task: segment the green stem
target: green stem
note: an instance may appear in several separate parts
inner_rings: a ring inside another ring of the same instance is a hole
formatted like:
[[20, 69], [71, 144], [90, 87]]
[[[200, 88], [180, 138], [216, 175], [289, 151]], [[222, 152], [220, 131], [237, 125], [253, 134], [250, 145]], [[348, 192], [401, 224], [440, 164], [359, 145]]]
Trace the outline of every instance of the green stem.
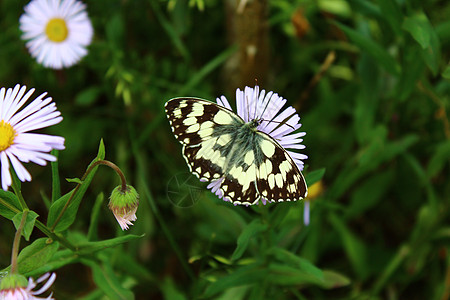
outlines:
[[104, 165], [108, 166], [114, 170], [116, 171], [120, 178], [122, 187], [121, 188], [123, 192], [126, 191], [127, 187], [125, 176], [118, 166], [111, 162], [106, 160], [100, 160], [93, 162], [87, 170], [81, 179], [81, 183], [78, 183], [74, 190], [70, 196], [70, 197], [59, 214], [50, 230], [53, 232], [67, 209], [69, 206], [72, 200], [78, 191], [81, 186], [82, 183], [93, 169], [99, 165]]
[[[46, 235], [53, 240], [59, 241], [59, 242], [67, 248], [73, 251], [77, 251], [77, 248], [65, 238], [62, 235], [53, 233], [47, 226], [38, 220], [35, 221], [35, 226], [42, 232]], [[0, 198], [0, 205], [4, 206], [16, 214], [21, 212], [20, 210], [6, 201], [4, 199]]]
[[178, 258], [182, 266], [192, 281], [195, 281], [195, 276], [186, 261], [179, 247], [167, 226], [149, 190], [146, 184], [148, 181], [143, 177], [141, 177], [142, 182], [143, 180], [144, 191], [149, 204], [155, 216], [159, 223], [161, 228]]
[[22, 210], [28, 209], [28, 207], [25, 201], [21, 192], [21, 185], [20, 181], [17, 176], [14, 170], [11, 170], [12, 180], [12, 187], [20, 203]]
[[41, 222], [37, 220], [35, 222], [35, 226], [51, 239], [59, 242], [64, 246], [74, 252], [78, 250], [74, 245], [63, 236], [59, 233], [55, 233], [49, 229], [46, 225]]
[[[149, 189], [147, 183], [150, 181], [147, 179], [146, 172], [142, 168], [144, 164], [135, 142], [138, 139], [131, 138], [132, 153], [137, 161], [139, 178], [142, 180], [142, 185], [144, 189], [145, 197], [147, 199], [152, 211], [165, 235], [179, 260], [183, 268], [191, 280], [195, 283], [195, 276], [193, 272], [187, 263], [185, 258], [183, 254], [170, 231], [167, 226], [164, 219], [157, 206]], [[135, 136], [134, 135], [131, 129], [129, 129], [131, 137]]]
[[19, 249], [20, 241], [22, 233], [29, 210], [25, 209], [23, 212], [20, 224], [16, 232], [13, 244], [11, 259], [11, 272], [12, 274], [17, 273], [17, 260]]
[[398, 268], [410, 252], [411, 248], [407, 245], [402, 245], [396, 254], [391, 260], [383, 272], [374, 285], [372, 289], [372, 295], [377, 295], [385, 285], [391, 276]]

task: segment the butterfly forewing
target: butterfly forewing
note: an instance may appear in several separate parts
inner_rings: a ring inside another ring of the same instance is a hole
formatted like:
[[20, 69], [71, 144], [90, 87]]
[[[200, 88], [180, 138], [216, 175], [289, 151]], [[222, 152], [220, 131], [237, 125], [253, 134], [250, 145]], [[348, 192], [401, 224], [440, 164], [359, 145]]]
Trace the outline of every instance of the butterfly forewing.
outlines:
[[191, 172], [201, 179], [208, 181], [218, 181], [224, 198], [236, 204], [255, 204], [262, 198], [271, 201], [293, 201], [301, 199], [306, 196], [306, 184], [301, 173], [292, 159], [282, 147], [267, 134], [259, 132], [248, 123], [246, 125], [240, 117], [230, 110], [211, 102], [195, 98], [177, 98], [169, 100], [166, 104], [166, 112], [174, 134], [183, 146], [183, 154]]

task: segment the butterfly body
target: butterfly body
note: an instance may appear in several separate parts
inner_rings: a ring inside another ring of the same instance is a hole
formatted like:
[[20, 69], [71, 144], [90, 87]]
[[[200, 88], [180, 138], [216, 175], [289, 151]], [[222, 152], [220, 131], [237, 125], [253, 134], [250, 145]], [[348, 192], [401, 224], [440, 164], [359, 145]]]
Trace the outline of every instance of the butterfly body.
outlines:
[[189, 167], [190, 171], [202, 181], [209, 181], [216, 185], [224, 199], [236, 204], [256, 204], [261, 199], [273, 202], [294, 201], [304, 198], [307, 193], [307, 187], [302, 174], [293, 160], [279, 143], [269, 135], [257, 129], [262, 120], [257, 117], [246, 122], [238, 115], [224, 107], [206, 100], [195, 98], [173, 98], [166, 103], [166, 112], [173, 132], [178, 141], [183, 145], [183, 155]]

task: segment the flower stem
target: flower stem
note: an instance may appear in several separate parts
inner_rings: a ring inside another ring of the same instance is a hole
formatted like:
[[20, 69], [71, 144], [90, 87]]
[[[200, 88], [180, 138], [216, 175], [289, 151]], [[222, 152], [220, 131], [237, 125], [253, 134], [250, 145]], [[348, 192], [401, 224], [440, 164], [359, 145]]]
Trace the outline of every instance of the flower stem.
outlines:
[[20, 181], [17, 176], [14, 170], [11, 171], [12, 179], [12, 187], [20, 203], [22, 210], [28, 209], [28, 207], [25, 201], [21, 192], [21, 185]]
[[81, 183], [78, 183], [74, 190], [70, 196], [70, 197], [59, 214], [50, 230], [53, 232], [70, 204], [75, 195], [78, 191], [81, 186], [82, 183], [93, 169], [99, 165], [105, 165], [113, 169], [119, 175], [121, 182], [122, 187], [121, 188], [123, 192], [125, 192], [127, 188], [126, 179], [123, 173], [118, 166], [111, 162], [106, 160], [99, 160], [94, 162], [93, 162], [86, 171], [81, 179]]
[[[77, 250], [75, 246], [65, 238], [62, 235], [53, 233], [47, 226], [38, 220], [35, 221], [35, 226], [42, 232], [50, 238], [54, 240], [58, 241], [62, 244], [67, 248], [75, 252]], [[2, 205], [9, 209], [11, 211], [17, 214], [21, 211], [6, 201], [4, 199], [0, 198], [0, 205]]]
[[13, 244], [11, 259], [11, 272], [12, 274], [17, 273], [17, 260], [19, 249], [20, 241], [22, 232], [29, 210], [25, 209], [23, 212], [20, 224], [16, 232]]

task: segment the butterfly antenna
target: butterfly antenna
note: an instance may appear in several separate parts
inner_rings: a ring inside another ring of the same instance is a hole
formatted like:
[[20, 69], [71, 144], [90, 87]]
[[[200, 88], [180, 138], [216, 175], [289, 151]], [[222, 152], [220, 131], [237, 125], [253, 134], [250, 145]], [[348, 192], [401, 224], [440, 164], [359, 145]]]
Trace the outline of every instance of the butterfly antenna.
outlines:
[[257, 118], [258, 117], [257, 115], [258, 105], [259, 101], [258, 103], [259, 95], [259, 89], [258, 85], [256, 85], [254, 91], [254, 98], [256, 98], [255, 105], [254, 104], [255, 108], [253, 120]]
[[[278, 126], [277, 127], [277, 128], [283, 125], [285, 125], [291, 127], [294, 131], [295, 129], [295, 127], [287, 123], [292, 116], [291, 114], [291, 116], [287, 118], [282, 121], [274, 121], [273, 118], [269, 121], [266, 122], [273, 123], [277, 123], [280, 125]], [[266, 121], [267, 120], [261, 119], [262, 121]]]

